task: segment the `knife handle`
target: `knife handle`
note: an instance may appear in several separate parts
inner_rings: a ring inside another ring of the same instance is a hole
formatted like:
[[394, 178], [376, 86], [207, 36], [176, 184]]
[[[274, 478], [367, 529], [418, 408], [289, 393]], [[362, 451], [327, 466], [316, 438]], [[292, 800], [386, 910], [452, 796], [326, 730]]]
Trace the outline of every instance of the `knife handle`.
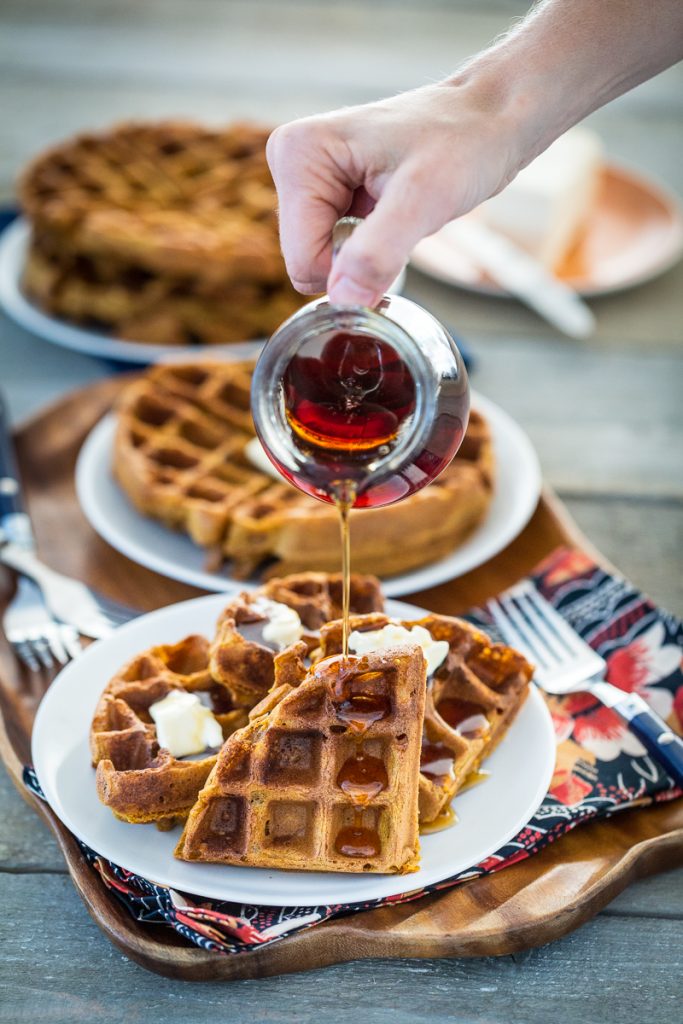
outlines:
[[621, 715], [655, 760], [659, 761], [679, 786], [683, 786], [683, 740], [674, 733], [668, 726], [648, 705], [639, 694], [632, 693], [613, 706], [613, 710]]
[[10, 430], [6, 402], [0, 392], [0, 540], [10, 541], [25, 546], [33, 546], [33, 539], [30, 522], [26, 511], [22, 493], [21, 484], [12, 437]]

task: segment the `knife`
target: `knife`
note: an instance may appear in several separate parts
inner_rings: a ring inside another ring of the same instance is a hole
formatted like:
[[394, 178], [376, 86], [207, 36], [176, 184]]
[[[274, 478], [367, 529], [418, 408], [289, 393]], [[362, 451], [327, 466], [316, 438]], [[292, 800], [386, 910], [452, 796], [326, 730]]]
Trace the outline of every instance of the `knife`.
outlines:
[[574, 290], [556, 278], [540, 263], [504, 236], [472, 218], [468, 217], [449, 222], [437, 235], [445, 242], [451, 242], [465, 253], [483, 270], [509, 293], [518, 298], [565, 334], [583, 340], [594, 331], [596, 324], [594, 315], [586, 304]]

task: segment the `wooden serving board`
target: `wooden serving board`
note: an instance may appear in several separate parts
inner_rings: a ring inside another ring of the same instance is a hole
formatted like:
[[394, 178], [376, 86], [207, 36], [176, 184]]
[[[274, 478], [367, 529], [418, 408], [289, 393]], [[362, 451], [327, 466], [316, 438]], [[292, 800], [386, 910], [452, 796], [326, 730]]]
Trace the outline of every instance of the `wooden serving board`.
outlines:
[[[28, 794], [21, 781], [22, 764], [29, 760], [31, 728], [37, 705], [49, 681], [22, 674], [0, 635], [0, 753], [18, 789], [56, 835], [76, 887], [96, 923], [119, 949], [143, 966], [164, 975], [195, 980], [237, 979], [297, 971], [359, 958], [481, 956], [507, 954], [559, 938], [597, 913], [634, 879], [683, 864], [683, 801], [623, 813], [611, 819], [583, 826], [531, 858], [505, 870], [401, 906], [388, 906], [328, 922], [256, 951], [234, 956], [221, 956], [188, 945], [168, 927], [137, 924], [85, 863], [72, 836], [45, 804]], [[82, 579], [114, 597], [146, 610], [195, 596], [200, 592], [152, 573], [116, 553], [91, 530], [78, 507], [72, 480], [76, 455], [87, 433], [109, 406], [124, 382], [118, 377], [67, 397], [25, 425], [16, 436], [20, 464], [41, 554], [55, 568]], [[507, 549], [482, 567], [461, 578], [407, 598], [417, 604], [443, 613], [458, 613], [513, 583], [561, 543], [590, 548], [555, 497], [545, 492], [529, 525]], [[13, 585], [11, 575], [0, 568], [0, 613], [11, 596]]]

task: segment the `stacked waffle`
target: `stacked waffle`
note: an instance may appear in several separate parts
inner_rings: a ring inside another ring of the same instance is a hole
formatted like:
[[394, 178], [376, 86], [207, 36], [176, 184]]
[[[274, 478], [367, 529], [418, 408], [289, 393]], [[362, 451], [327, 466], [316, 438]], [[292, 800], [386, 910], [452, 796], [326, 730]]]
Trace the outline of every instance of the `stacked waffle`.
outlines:
[[[255, 436], [249, 411], [251, 364], [226, 364], [208, 361], [194, 364], [157, 366], [125, 388], [120, 398], [114, 456], [114, 474], [134, 505], [142, 512], [186, 533], [197, 543], [213, 550], [217, 562], [229, 558], [233, 575], [242, 579], [266, 565], [266, 573], [288, 574], [315, 569], [333, 572], [339, 565], [338, 519], [335, 510], [260, 471], [247, 457], [246, 445]], [[485, 517], [493, 494], [493, 456], [490, 432], [486, 420], [473, 410], [465, 438], [455, 459], [434, 483], [401, 502], [385, 508], [364, 510], [351, 514], [351, 542], [355, 567], [360, 571], [391, 576], [443, 557], [459, 545]]]
[[[341, 623], [322, 620], [338, 613], [339, 577], [310, 574], [272, 582], [260, 591], [242, 595], [223, 612], [212, 644], [192, 637], [173, 647], [156, 648], [132, 662], [107, 686], [93, 721], [91, 742], [100, 798], [119, 816], [134, 822], [154, 820], [164, 828], [176, 819], [188, 818], [175, 853], [180, 859], [277, 868], [392, 873], [416, 870], [419, 853], [418, 828], [433, 823], [501, 740], [526, 698], [532, 669], [522, 656], [459, 619], [430, 615], [416, 622], [396, 622], [385, 617], [377, 581], [363, 576], [353, 579], [353, 635], [366, 652], [346, 659], [339, 655]], [[173, 687], [207, 692], [225, 739], [220, 750], [193, 762], [174, 757], [160, 745], [153, 721], [155, 707]], [[273, 644], [273, 631], [283, 606], [296, 614], [299, 628]], [[385, 646], [379, 640], [387, 627], [402, 633], [398, 644]], [[425, 655], [425, 639], [439, 651], [436, 666]]]
[[20, 201], [33, 229], [23, 282], [26, 293], [50, 313], [134, 341], [172, 345], [227, 343], [268, 335], [305, 301], [291, 288], [279, 250], [275, 192], [265, 158], [266, 128], [240, 122], [216, 131], [191, 123], [170, 121], [154, 123], [125, 123], [103, 133], [79, 135], [41, 154], [26, 170], [20, 184]]

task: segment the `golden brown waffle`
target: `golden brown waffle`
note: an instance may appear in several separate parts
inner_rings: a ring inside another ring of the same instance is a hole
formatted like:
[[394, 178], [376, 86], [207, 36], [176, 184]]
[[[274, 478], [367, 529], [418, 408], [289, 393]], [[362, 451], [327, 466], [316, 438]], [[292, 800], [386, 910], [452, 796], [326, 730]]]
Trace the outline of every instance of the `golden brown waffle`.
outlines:
[[[249, 463], [243, 449], [253, 433], [249, 408], [250, 365], [209, 362], [155, 367], [125, 389], [119, 401], [114, 466], [118, 481], [139, 510], [189, 534], [196, 543], [212, 548], [231, 561], [231, 574], [242, 579], [263, 568], [266, 575], [288, 575], [313, 570], [336, 572], [340, 564], [339, 524], [336, 510], [264, 474]], [[493, 493], [493, 451], [488, 423], [474, 410], [462, 446], [452, 463], [433, 484], [401, 502], [385, 508], [351, 512], [351, 544], [354, 568], [362, 574], [393, 575], [439, 559], [456, 548], [486, 515]]]
[[[281, 602], [296, 610], [307, 630], [318, 631], [324, 623], [340, 618], [342, 614], [342, 574], [309, 571], [269, 580], [259, 589], [259, 593], [272, 600]], [[350, 611], [359, 615], [383, 611], [384, 601], [379, 580], [375, 576], [352, 573], [350, 579]]]
[[418, 772], [424, 709], [425, 665], [421, 651], [412, 645], [342, 663], [341, 658], [318, 663], [297, 687], [279, 686], [252, 712], [250, 724], [229, 738], [189, 817], [175, 853], [180, 859], [301, 870], [395, 873], [416, 870], [418, 859]]
[[169, 526], [185, 530], [197, 544], [221, 549], [236, 507], [269, 486], [269, 479], [246, 460], [243, 448], [253, 434], [250, 411], [251, 364], [206, 362], [189, 365], [156, 366], [125, 389], [118, 405], [118, 424], [113, 456], [114, 473], [128, 496], [140, 511], [159, 519]]
[[[298, 613], [305, 631], [303, 638], [305, 654], [318, 645], [317, 633], [322, 624], [341, 615], [341, 575], [310, 572], [270, 581], [258, 590], [240, 595], [226, 607], [218, 622], [216, 635], [211, 646], [210, 670], [213, 677], [228, 689], [236, 706], [251, 708], [261, 700], [274, 684], [276, 646], [264, 640], [263, 628], [269, 620], [267, 606], [263, 607], [263, 598], [285, 604]], [[378, 580], [374, 577], [352, 574], [350, 589], [350, 607], [352, 612], [362, 613], [382, 610], [383, 601]]]
[[[438, 615], [429, 615], [422, 619], [401, 622], [407, 628], [417, 625], [425, 627], [435, 640], [446, 640], [450, 648], [446, 659], [428, 682], [422, 745], [419, 807], [421, 824], [426, 825], [438, 818], [459, 790], [467, 783], [504, 736], [527, 696], [533, 668], [517, 651], [503, 644], [493, 643], [486, 634], [460, 619]], [[321, 628], [320, 648], [312, 657], [328, 657], [341, 651], [341, 622], [331, 622]], [[390, 621], [385, 615], [374, 615], [352, 617], [351, 628], [362, 632], [379, 629]]]
[[171, 121], [152, 123], [125, 123], [104, 132], [79, 135], [43, 153], [26, 169], [20, 184], [20, 200], [34, 231], [23, 284], [28, 294], [51, 312], [88, 325], [111, 329], [118, 337], [163, 344], [222, 343], [269, 334], [305, 300], [291, 288], [279, 249], [275, 192], [264, 155], [268, 129], [248, 123], [214, 130], [186, 122]]
[[99, 798], [120, 819], [135, 823], [155, 821], [160, 828], [167, 828], [186, 817], [216, 760], [215, 753], [197, 760], [179, 760], [158, 745], [155, 726], [149, 714], [149, 707], [175, 689], [205, 693], [226, 737], [247, 722], [246, 711], [234, 707], [229, 690], [209, 675], [209, 642], [201, 636], [190, 636], [176, 644], [153, 647], [126, 664], [108, 683], [97, 706], [91, 726], [90, 743], [92, 762], [96, 769], [96, 785]]
[[59, 258], [47, 256], [36, 240], [29, 250], [23, 276], [23, 287], [27, 294], [48, 312], [92, 329], [111, 332], [123, 340], [170, 346], [225, 344], [269, 336], [279, 324], [299, 308], [303, 300], [287, 281], [265, 287], [249, 280], [236, 280], [210, 292], [200, 281], [178, 283], [175, 278], [161, 275], [105, 257], [71, 256], [63, 249]]

